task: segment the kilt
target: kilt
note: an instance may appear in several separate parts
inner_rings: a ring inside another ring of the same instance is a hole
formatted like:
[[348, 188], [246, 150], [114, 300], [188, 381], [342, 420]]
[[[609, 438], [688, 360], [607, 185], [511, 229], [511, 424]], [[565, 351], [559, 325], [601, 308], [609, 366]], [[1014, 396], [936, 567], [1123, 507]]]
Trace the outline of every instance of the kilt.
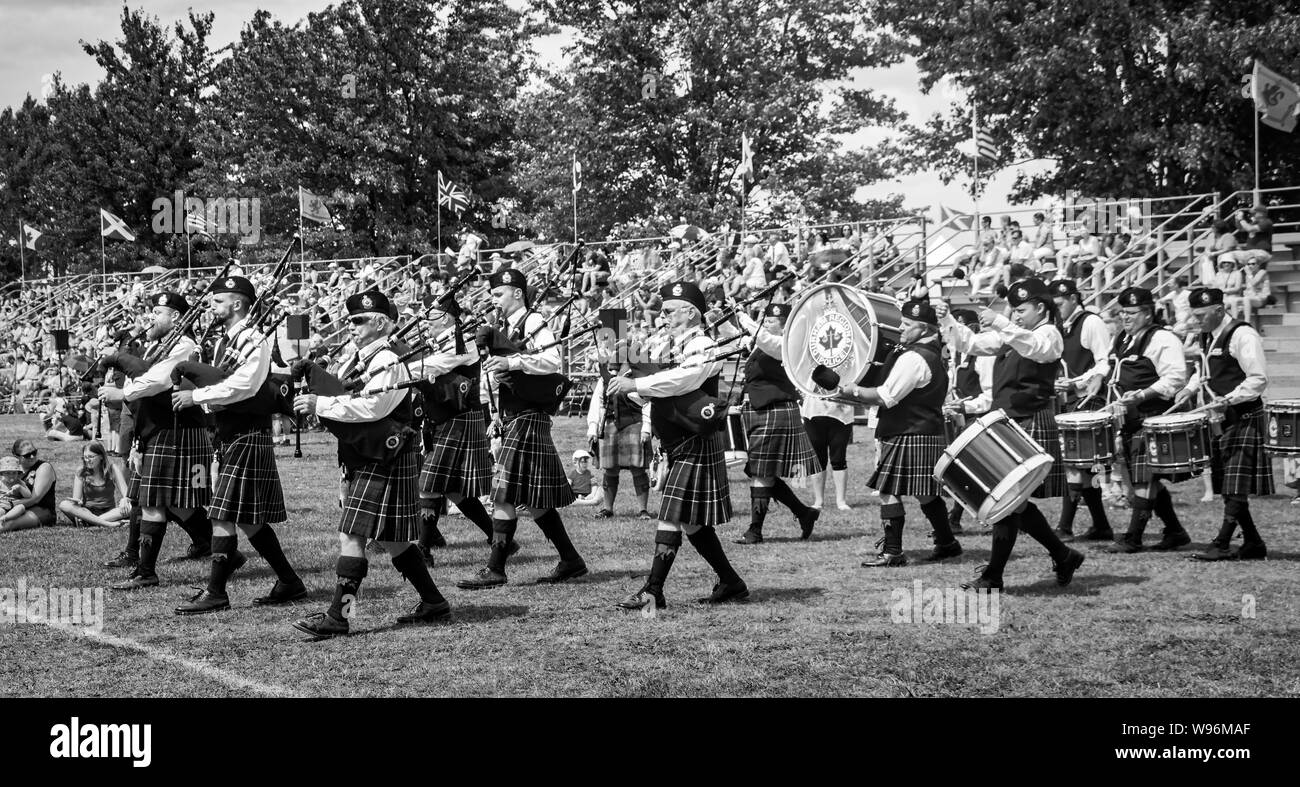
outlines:
[[1044, 480], [1030, 495], [1034, 498], [1051, 498], [1064, 496], [1067, 490], [1064, 468], [1062, 462], [1059, 434], [1054, 412], [1050, 406], [1035, 412], [1032, 417], [1021, 419], [1017, 421], [1028, 433], [1030, 437], [1046, 450], [1053, 460], [1051, 468]]
[[899, 496], [938, 496], [942, 488], [938, 480], [934, 478], [934, 469], [948, 444], [944, 435], [903, 434], [882, 438], [879, 458], [875, 472], [867, 482], [868, 486], [884, 494]]
[[551, 417], [543, 413], [534, 411], [520, 414], [504, 424], [501, 449], [493, 482], [492, 499], [495, 504], [512, 507], [522, 505], [538, 509], [560, 508], [570, 505], [576, 498], [554, 445], [551, 435]]
[[477, 410], [460, 414], [434, 427], [426, 454], [419, 472], [419, 492], [424, 495], [462, 494], [469, 497], [480, 497], [491, 490], [493, 464], [482, 414]]
[[1264, 449], [1264, 411], [1260, 409], [1237, 420], [1233, 425], [1227, 426], [1219, 439], [1212, 442], [1211, 459], [1212, 487], [1215, 494], [1236, 495], [1271, 495], [1275, 490], [1270, 456]]
[[783, 402], [762, 410], [745, 409], [742, 413], [748, 444], [747, 475], [760, 478], [805, 476], [820, 472], [822, 468], [814, 452], [797, 405], [792, 402]]
[[213, 484], [212, 497], [208, 512], [211, 519], [248, 525], [281, 523], [287, 520], [282, 488], [276, 465], [273, 446], [269, 432], [254, 431], [236, 434], [223, 442], [219, 455], [219, 471]]
[[600, 438], [598, 448], [601, 468], [648, 468], [650, 456], [641, 437], [641, 421], [639, 420], [618, 431], [615, 422], [612, 418], [605, 421], [605, 436]]
[[137, 507], [139, 504], [139, 500], [141, 485], [141, 478], [139, 473], [131, 472], [128, 467], [127, 472], [129, 478], [128, 487], [127, 498], [131, 500]]
[[384, 541], [416, 541], [419, 537], [417, 474], [419, 469], [418, 453], [412, 445], [390, 464], [370, 463], [344, 472], [345, 492], [338, 532]]
[[661, 493], [659, 517], [661, 521], [690, 525], [715, 526], [728, 522], [733, 514], [723, 446], [723, 435], [715, 432], [709, 435], [696, 435], [678, 443], [667, 450], [668, 471]]
[[1143, 432], [1140, 428], [1135, 432], [1124, 431], [1121, 441], [1125, 450], [1125, 457], [1128, 464], [1131, 483], [1135, 486], [1148, 484], [1155, 480], [1162, 480], [1172, 483], [1179, 483], [1199, 476], [1202, 472], [1178, 473], [1174, 474], [1162, 473], [1153, 473], [1149, 463], [1148, 445]]
[[212, 495], [209, 475], [213, 451], [207, 430], [203, 428], [162, 429], [154, 434], [141, 457], [140, 485], [138, 501], [140, 506], [188, 508], [207, 506]]

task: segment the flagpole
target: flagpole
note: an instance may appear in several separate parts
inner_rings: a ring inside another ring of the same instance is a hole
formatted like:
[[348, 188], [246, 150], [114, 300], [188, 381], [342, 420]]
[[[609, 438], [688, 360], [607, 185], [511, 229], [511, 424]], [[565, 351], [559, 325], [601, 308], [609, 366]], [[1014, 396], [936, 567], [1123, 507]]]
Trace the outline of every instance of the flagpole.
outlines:
[[299, 230], [300, 264], [299, 279], [300, 283], [305, 281], [305, 236], [303, 220], [302, 199], [302, 189], [300, 184], [298, 188], [299, 194], [299, 220], [298, 218]]
[[18, 220], [20, 229], [19, 233], [20, 245], [20, 293], [25, 295], [25, 256], [26, 234], [23, 228], [23, 223], [21, 218]]
[[972, 135], [975, 146], [974, 153], [974, 181], [972, 189], [974, 208], [975, 250], [978, 259], [980, 251], [980, 237], [982, 226], [979, 209], [979, 164], [980, 156], [978, 136], [978, 103], [972, 102]]
[[579, 185], [577, 171], [576, 153], [574, 153], [571, 172], [573, 183], [573, 204], [572, 208], [573, 214], [573, 241], [576, 246], [578, 240], [577, 223], [577, 196]]
[[101, 280], [102, 294], [105, 299], [107, 298], [106, 261], [105, 243], [102, 224], [103, 220], [101, 216]]
[[1254, 197], [1253, 204], [1257, 206], [1261, 204], [1260, 193], [1260, 113], [1253, 109], [1252, 113], [1254, 117], [1254, 131], [1255, 135], [1254, 144], [1254, 154], [1255, 158], [1254, 169]]

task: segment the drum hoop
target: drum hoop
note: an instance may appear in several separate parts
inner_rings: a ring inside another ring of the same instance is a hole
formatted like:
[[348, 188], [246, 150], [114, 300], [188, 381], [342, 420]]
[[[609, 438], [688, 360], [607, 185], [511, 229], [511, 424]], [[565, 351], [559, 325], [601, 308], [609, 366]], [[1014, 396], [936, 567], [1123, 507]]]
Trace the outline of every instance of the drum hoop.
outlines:
[[1155, 431], [1180, 431], [1187, 426], [1199, 426], [1203, 424], [1208, 424], [1208, 416], [1204, 413], [1173, 413], [1175, 414], [1160, 415], [1147, 417], [1143, 422], [1143, 428]]
[[1277, 399], [1269, 402], [1264, 409], [1271, 414], [1274, 413], [1300, 413], [1300, 399]]
[[1081, 426], [1095, 426], [1111, 422], [1115, 419], [1112, 413], [1104, 410], [1100, 411], [1085, 411], [1066, 413], [1059, 413], [1054, 416], [1058, 425]]
[[[959, 454], [979, 435], [987, 431], [989, 426], [1003, 420], [1010, 420], [1004, 411], [999, 409], [986, 414], [970, 423], [944, 451], [945, 459], [950, 454], [954, 458]], [[942, 469], [946, 469], [946, 463], [942, 467], [937, 463], [935, 472], [937, 476]]]
[[[1050, 471], [1050, 467], [1053, 461], [1050, 456], [1040, 454], [1032, 457], [1018, 466], [1013, 472], [1000, 482], [984, 501], [976, 515], [980, 522], [992, 524], [1004, 518], [1012, 512], [1016, 506], [1008, 504], [1018, 499], [1006, 497], [1012, 490], [1025, 481], [1030, 493], [1039, 486]], [[1031, 495], [1027, 495], [1016, 503], [1023, 502]], [[1007, 504], [1004, 509], [994, 507]]]

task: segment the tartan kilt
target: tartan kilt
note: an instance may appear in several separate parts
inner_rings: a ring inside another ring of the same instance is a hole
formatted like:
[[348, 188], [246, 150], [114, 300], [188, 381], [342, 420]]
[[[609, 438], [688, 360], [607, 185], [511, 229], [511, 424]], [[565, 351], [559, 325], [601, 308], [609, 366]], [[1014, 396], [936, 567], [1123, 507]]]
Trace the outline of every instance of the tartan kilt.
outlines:
[[523, 505], [537, 509], [560, 508], [570, 505], [576, 498], [554, 445], [551, 435], [551, 417], [543, 413], [534, 411], [519, 414], [504, 424], [501, 448], [492, 489], [492, 500], [496, 505], [513, 506]]
[[605, 421], [605, 436], [599, 439], [598, 448], [601, 468], [648, 468], [650, 457], [641, 438], [641, 420], [636, 421], [621, 430], [617, 429], [615, 420], [611, 418]]
[[211, 498], [211, 485], [209, 477], [213, 451], [208, 431], [204, 428], [161, 429], [150, 440], [141, 459], [140, 484], [138, 501], [140, 506], [159, 507], [170, 506], [180, 508], [207, 507]]
[[1271, 457], [1264, 449], [1264, 411], [1260, 409], [1239, 419], [1233, 425], [1225, 427], [1223, 434], [1211, 444], [1211, 468], [1212, 488], [1215, 494], [1236, 495], [1269, 495], [1275, 492]]
[[733, 514], [723, 446], [723, 434], [717, 433], [693, 436], [667, 449], [668, 471], [661, 493], [659, 520], [666, 522], [713, 527], [728, 522]]
[[1202, 471], [1171, 474], [1163, 473], [1153, 473], [1149, 463], [1148, 445], [1143, 432], [1140, 428], [1134, 433], [1125, 432], [1121, 441], [1125, 450], [1125, 458], [1128, 464], [1131, 483], [1135, 486], [1148, 484], [1155, 480], [1163, 480], [1169, 483], [1179, 483], [1200, 476]]
[[938, 496], [942, 488], [940, 482], [934, 478], [934, 470], [948, 444], [945, 435], [904, 434], [882, 438], [878, 463], [875, 471], [866, 485], [884, 494], [899, 496]]
[[419, 537], [418, 500], [418, 453], [413, 444], [390, 464], [370, 463], [351, 469], [345, 469], [343, 477], [346, 484], [346, 492], [342, 502], [342, 512], [338, 530], [342, 533], [393, 542], [416, 541]]
[[1059, 434], [1054, 412], [1050, 406], [1035, 412], [1032, 417], [1018, 420], [1019, 425], [1023, 427], [1034, 440], [1051, 456], [1053, 463], [1049, 472], [1042, 483], [1031, 493], [1032, 498], [1046, 498], [1063, 497], [1067, 490], [1065, 474], [1061, 454]]
[[748, 459], [746, 465], [746, 475], [760, 478], [805, 476], [820, 472], [822, 468], [814, 452], [797, 405], [791, 402], [783, 402], [762, 410], [745, 409], [742, 413], [747, 439]]
[[213, 484], [212, 497], [208, 512], [211, 519], [249, 525], [282, 523], [287, 519], [282, 488], [277, 468], [270, 433], [255, 431], [237, 434], [222, 443], [218, 459], [219, 471]]
[[482, 413], [475, 410], [460, 414], [436, 426], [432, 431], [429, 450], [425, 454], [418, 481], [420, 493], [426, 495], [462, 494], [469, 497], [480, 497], [491, 490], [493, 464]]

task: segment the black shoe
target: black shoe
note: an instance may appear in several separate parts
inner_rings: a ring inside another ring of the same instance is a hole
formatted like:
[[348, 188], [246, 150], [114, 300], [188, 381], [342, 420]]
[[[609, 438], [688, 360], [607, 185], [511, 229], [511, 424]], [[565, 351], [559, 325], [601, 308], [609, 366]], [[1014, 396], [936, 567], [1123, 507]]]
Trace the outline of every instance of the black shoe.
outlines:
[[742, 600], [748, 598], [749, 591], [744, 581], [740, 581], [730, 584], [718, 583], [714, 585], [711, 595], [696, 601], [702, 604], [717, 604], [735, 600]]
[[1062, 542], [1069, 543], [1077, 539], [1071, 528], [1069, 529], [1058, 527], [1053, 530], [1055, 534]]
[[1071, 548], [1066, 558], [1060, 562], [1053, 561], [1053, 568], [1056, 575], [1057, 584], [1064, 587], [1070, 583], [1075, 572], [1083, 563], [1085, 559], [1084, 554]]
[[124, 581], [113, 585], [111, 589], [118, 590], [136, 590], [151, 587], [155, 587], [160, 584], [159, 579], [156, 574], [148, 576], [143, 576], [137, 571]]
[[559, 561], [551, 573], [536, 580], [534, 584], [555, 584], [586, 575], [588, 573], [588, 569], [584, 561], [580, 558], [574, 561]]
[[210, 541], [200, 544], [191, 543], [184, 554], [175, 556], [167, 561], [169, 563], [177, 563], [200, 560], [211, 556]]
[[122, 551], [114, 558], [105, 562], [103, 566], [107, 568], [133, 568], [138, 565], [138, 556], [131, 555], [125, 551]]
[[745, 531], [740, 538], [736, 539], [733, 543], [749, 545], [758, 544], [763, 542], [763, 537], [761, 532], [750, 528]]
[[1252, 543], [1244, 543], [1234, 551], [1237, 560], [1259, 560], [1266, 559], [1267, 555], [1267, 550], [1264, 542], [1260, 541]]
[[319, 641], [339, 636], [347, 636], [350, 632], [350, 626], [348, 620], [338, 620], [326, 613], [315, 613], [303, 619], [295, 621], [291, 624], [293, 628], [308, 635], [311, 641]]
[[960, 585], [961, 589], [978, 591], [982, 590], [993, 591], [993, 590], [1000, 591], [1004, 588], [1002, 580], [992, 580], [981, 574], [971, 580], [964, 582]]
[[666, 609], [666, 600], [662, 592], [655, 593], [646, 588], [639, 591], [616, 603], [614, 607], [629, 610], [639, 610], [654, 602], [656, 609]]
[[277, 580], [270, 592], [266, 596], [254, 598], [252, 604], [261, 606], [279, 605], [306, 598], [308, 594], [304, 584], [300, 580], [287, 584]]
[[613, 511], [609, 509], [602, 508], [597, 511], [594, 518], [605, 519], [614, 517]]
[[494, 571], [488, 568], [483, 568], [473, 576], [457, 581], [457, 588], [469, 590], [476, 590], [497, 587], [507, 584], [508, 580], [505, 574]]
[[1156, 551], [1171, 551], [1191, 543], [1190, 535], [1184, 530], [1173, 533], [1166, 533], [1160, 542], [1149, 548]]
[[946, 544], [936, 544], [929, 555], [923, 558], [924, 562], [935, 562], [961, 555], [963, 550], [959, 542], [954, 540]]
[[637, 515], [640, 520], [645, 521], [653, 520], [655, 518], [648, 510], [642, 509]]
[[798, 518], [801, 530], [801, 539], [808, 540], [812, 535], [815, 524], [820, 516], [822, 509], [808, 507], [805, 514]]
[[861, 563], [861, 567], [898, 567], [907, 565], [908, 559], [905, 553], [892, 554], [883, 551], [874, 558], [868, 560]]
[[1143, 551], [1143, 547], [1140, 541], [1131, 540], [1127, 535], [1117, 540], [1106, 549], [1107, 553], [1124, 554], [1131, 554]]
[[1092, 527], [1076, 540], [1093, 541], [1111, 541], [1115, 540], [1114, 532], [1109, 528], [1099, 530], [1096, 526]]
[[1192, 554], [1190, 559], [1201, 561], [1212, 562], [1224, 561], [1237, 559], [1237, 550], [1233, 550], [1219, 543], [1212, 542], [1208, 548], [1203, 552]]
[[396, 623], [401, 625], [433, 622], [450, 617], [451, 611], [451, 606], [445, 599], [442, 603], [433, 604], [422, 601], [415, 606], [409, 614], [398, 617]]
[[230, 609], [229, 598], [224, 594], [213, 594], [206, 590], [203, 590], [188, 602], [174, 609], [175, 614], [182, 615], [193, 615], [221, 611]]

